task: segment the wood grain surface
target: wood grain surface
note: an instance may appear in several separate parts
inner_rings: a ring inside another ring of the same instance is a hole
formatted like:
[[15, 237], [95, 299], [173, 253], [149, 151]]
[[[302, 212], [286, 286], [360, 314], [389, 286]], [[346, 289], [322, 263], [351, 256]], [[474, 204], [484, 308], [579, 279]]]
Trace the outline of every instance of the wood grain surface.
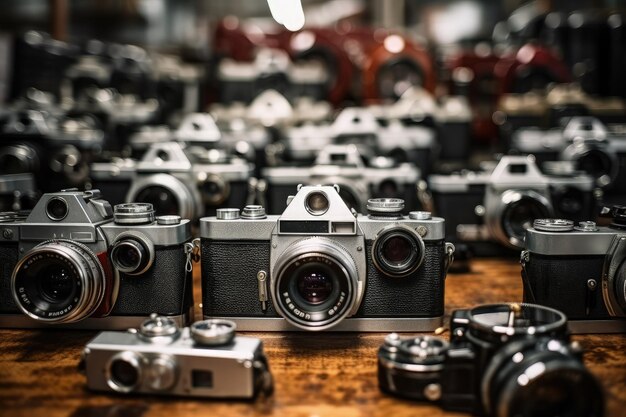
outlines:
[[[84, 377], [77, 370], [80, 353], [85, 344], [97, 332], [83, 331], [28, 331], [0, 330], [0, 416], [140, 417], [211, 416], [276, 416], [311, 417], [315, 416], [382, 417], [465, 415], [445, 413], [437, 407], [401, 400], [382, 394], [378, 389], [376, 377], [376, 352], [385, 334], [273, 334], [247, 333], [263, 339], [275, 381], [275, 394], [269, 398], [260, 398], [253, 402], [234, 402], [148, 396], [126, 396], [93, 393], [86, 390]], [[446, 312], [487, 302], [521, 301], [521, 286], [518, 261], [513, 260], [475, 260], [470, 273], [449, 275], [446, 285]], [[607, 416], [624, 416], [626, 412], [626, 335], [588, 335], [575, 337], [586, 349], [586, 363], [604, 385], [607, 402]], [[200, 299], [199, 284], [196, 288], [196, 300]]]

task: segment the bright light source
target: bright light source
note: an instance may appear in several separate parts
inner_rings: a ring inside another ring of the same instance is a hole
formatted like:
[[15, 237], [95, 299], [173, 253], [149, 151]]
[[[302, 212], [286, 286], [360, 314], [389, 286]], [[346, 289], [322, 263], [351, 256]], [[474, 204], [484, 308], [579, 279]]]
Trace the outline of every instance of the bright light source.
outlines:
[[278, 23], [285, 26], [288, 30], [293, 31], [299, 30], [304, 26], [305, 20], [304, 14], [301, 2], [301, 0], [268, 0], [268, 4], [273, 18]]

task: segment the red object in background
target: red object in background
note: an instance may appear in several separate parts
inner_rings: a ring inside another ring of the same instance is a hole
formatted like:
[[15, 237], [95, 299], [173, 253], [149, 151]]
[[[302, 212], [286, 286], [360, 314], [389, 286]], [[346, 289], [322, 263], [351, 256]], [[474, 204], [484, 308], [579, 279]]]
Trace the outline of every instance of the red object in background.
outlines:
[[497, 55], [491, 50], [485, 50], [481, 53], [466, 51], [450, 58], [447, 62], [447, 67], [451, 74], [451, 93], [467, 96], [474, 110], [473, 135], [476, 140], [485, 143], [491, 142], [498, 137], [498, 129], [492, 120], [492, 116], [502, 95], [510, 93], [523, 93], [536, 89], [542, 89], [551, 83], [567, 83], [573, 81], [569, 69], [562, 60], [549, 49], [533, 43], [529, 43], [516, 50]]
[[[221, 56], [243, 61], [253, 61], [257, 47], [279, 48], [286, 51], [294, 61], [305, 60], [317, 60], [323, 62], [329, 70], [331, 80], [328, 93], [328, 100], [336, 105], [347, 99], [351, 93], [358, 99], [373, 101], [399, 96], [402, 92], [393, 90], [399, 85], [403, 87], [413, 81], [418, 83], [430, 92], [434, 92], [436, 80], [433, 60], [425, 49], [405, 36], [384, 30], [361, 27], [357, 28], [346, 26], [335, 28], [307, 28], [297, 32], [292, 32], [276, 27], [261, 27], [252, 23], [243, 23], [234, 17], [227, 17], [220, 22], [215, 30], [214, 47], [215, 53]], [[360, 77], [360, 84], [354, 89], [356, 77]]]

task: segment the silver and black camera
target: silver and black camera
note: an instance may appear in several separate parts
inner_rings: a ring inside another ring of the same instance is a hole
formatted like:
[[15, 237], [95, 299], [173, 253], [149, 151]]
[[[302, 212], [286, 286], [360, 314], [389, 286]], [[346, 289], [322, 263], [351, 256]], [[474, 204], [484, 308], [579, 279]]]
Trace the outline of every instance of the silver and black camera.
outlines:
[[402, 339], [395, 333], [387, 336], [384, 345], [378, 350], [378, 381], [381, 390], [392, 395], [419, 401], [435, 403], [447, 411], [466, 412], [481, 416], [518, 417], [557, 416], [577, 416], [602, 417], [604, 409], [604, 398], [601, 386], [583, 363], [583, 352], [578, 343], [572, 342], [567, 331], [566, 316], [557, 310], [532, 304], [496, 304], [479, 306], [472, 309], [453, 311], [450, 323], [450, 342], [438, 337], [424, 336]]
[[224, 58], [220, 61], [216, 70], [216, 74], [221, 102], [251, 102], [260, 92], [270, 89], [275, 89], [289, 99], [304, 96], [322, 99], [327, 95], [328, 86], [331, 81], [324, 65], [318, 62], [294, 63], [286, 52], [278, 49], [268, 48], [262, 48], [257, 53], [253, 62], [236, 61], [229, 58]]
[[28, 216], [12, 212], [0, 214], [0, 262], [3, 266], [0, 278], [0, 327], [25, 328], [45, 327], [52, 325], [86, 329], [125, 328], [136, 325], [154, 310], [183, 324], [188, 319], [193, 305], [192, 298], [191, 258], [194, 254], [189, 221], [176, 216], [154, 217], [152, 205], [134, 203], [115, 206], [114, 211], [108, 201], [102, 199], [98, 190], [83, 192], [74, 189], [44, 194]]
[[503, 156], [492, 171], [466, 172], [455, 173], [451, 175], [433, 175], [429, 177], [429, 185], [437, 213], [446, 219], [446, 236], [454, 242], [466, 243], [475, 254], [482, 256], [503, 253], [514, 253], [509, 249], [522, 249], [524, 240], [525, 231], [535, 219], [556, 216], [582, 220], [591, 218], [595, 207], [594, 178], [575, 171], [566, 171], [559, 175], [545, 175], [538, 169], [533, 156]]
[[571, 330], [578, 333], [593, 333], [626, 332], [626, 247], [626, 207], [622, 206], [603, 209], [603, 213], [612, 217], [612, 223], [607, 227], [599, 227], [592, 221], [576, 222], [559, 219], [539, 219], [534, 222], [534, 227], [527, 230], [526, 248], [521, 257], [525, 301], [535, 303], [562, 310], [568, 317]]
[[104, 133], [92, 117], [72, 117], [62, 114], [52, 114], [46, 111], [36, 110], [15, 110], [9, 112], [0, 123], [0, 174], [15, 174], [34, 173], [38, 188], [45, 192], [51, 192], [70, 186], [83, 187], [89, 173], [89, 165], [102, 150], [104, 145]]
[[320, 152], [313, 166], [290, 166], [268, 167], [262, 170], [266, 188], [261, 195], [268, 212], [272, 214], [282, 213], [286, 206], [288, 197], [299, 184], [338, 184], [341, 196], [349, 207], [359, 212], [365, 212], [367, 203], [370, 198], [400, 198], [404, 200], [404, 212], [421, 209], [419, 197], [421, 175], [420, 170], [410, 163], [398, 163], [391, 158], [363, 155], [355, 145], [327, 145]]
[[253, 171], [253, 165], [239, 158], [229, 156], [226, 152], [216, 149], [208, 149], [201, 147], [189, 147], [177, 142], [165, 142], [152, 145], [141, 160], [125, 159], [118, 159], [111, 162], [95, 163], [91, 165], [91, 187], [102, 190], [104, 194], [114, 196], [113, 204], [124, 202], [136, 202], [151, 203], [158, 215], [178, 215], [184, 218], [197, 219], [201, 216], [213, 213], [220, 207], [243, 207], [248, 201], [250, 182]]
[[378, 331], [430, 331], [440, 326], [444, 312], [444, 280], [455, 248], [444, 241], [444, 219], [432, 216], [427, 212], [413, 212], [408, 216], [402, 216], [403, 201], [399, 199], [371, 199], [368, 203], [369, 215], [359, 215], [341, 199], [339, 187], [335, 186], [300, 186], [282, 215], [266, 215], [262, 206], [247, 206], [241, 212], [237, 209], [219, 209], [216, 217], [201, 218], [203, 313], [205, 318], [228, 318], [234, 320], [242, 330], [271, 331], [295, 330]]
[[547, 130], [542, 130], [538, 128], [529, 128], [521, 129], [514, 133], [512, 139], [511, 150], [525, 154], [532, 154], [536, 157], [538, 162], [563, 160], [573, 162], [576, 168], [589, 174], [596, 178], [597, 186], [603, 188], [606, 194], [626, 195], [626, 125], [605, 125], [598, 119], [594, 117], [572, 117], [564, 127]]
[[273, 381], [260, 339], [235, 335], [236, 325], [230, 320], [208, 320], [195, 322], [189, 327], [181, 328], [170, 318], [153, 314], [139, 328], [121, 332], [106, 331], [99, 334], [86, 345], [79, 368], [86, 376], [88, 388], [92, 390], [128, 394], [138, 393], [143, 394], [214, 398], [252, 399], [259, 394], [272, 395]]
[[423, 173], [429, 173], [433, 163], [439, 153], [439, 147], [435, 130], [430, 127], [412, 124], [406, 125], [400, 119], [380, 117], [380, 111], [366, 108], [346, 108], [339, 113], [335, 120], [329, 124], [309, 123], [287, 129], [284, 133], [285, 138], [277, 148], [268, 151], [278, 154], [272, 157], [286, 164], [295, 163], [312, 162], [327, 145], [346, 145], [351, 144], [357, 146], [363, 154], [371, 154], [393, 158], [400, 163], [405, 162], [414, 163]]

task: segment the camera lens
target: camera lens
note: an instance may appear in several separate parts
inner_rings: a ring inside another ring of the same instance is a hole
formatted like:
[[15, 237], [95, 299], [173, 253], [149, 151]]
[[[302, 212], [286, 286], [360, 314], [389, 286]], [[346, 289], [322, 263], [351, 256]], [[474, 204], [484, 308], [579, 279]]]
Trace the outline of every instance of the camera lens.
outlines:
[[308, 212], [314, 215], [322, 215], [328, 210], [329, 206], [329, 202], [327, 196], [321, 192], [315, 191], [308, 194], [306, 198], [306, 208]]
[[[595, 179], [606, 178], [611, 179], [613, 170], [613, 162], [607, 153], [598, 149], [591, 149], [579, 157], [578, 162], [578, 168], [594, 177]], [[610, 182], [607, 182], [604, 186], [609, 185]]]
[[138, 275], [143, 273], [151, 266], [154, 259], [154, 250], [153, 245], [148, 238], [136, 232], [125, 232], [119, 235], [111, 250], [111, 260], [115, 268], [121, 272], [131, 275]]
[[385, 230], [378, 235], [372, 247], [372, 253], [374, 265], [382, 272], [387, 275], [396, 276], [405, 276], [415, 271], [420, 265], [423, 259], [425, 248], [422, 239], [408, 228], [393, 227]]
[[526, 230], [531, 227], [535, 219], [542, 218], [547, 218], [551, 217], [551, 212], [547, 204], [530, 195], [520, 194], [514, 200], [507, 204], [502, 213], [501, 221], [503, 231], [508, 239], [507, 243], [516, 246], [521, 247], [524, 241]]
[[46, 214], [50, 219], [55, 221], [59, 221], [63, 219], [67, 216], [68, 212], [68, 207], [67, 203], [63, 198], [59, 197], [53, 197], [47, 202], [46, 207]]
[[11, 286], [14, 299], [23, 312], [34, 319], [54, 323], [67, 323], [81, 320], [89, 316], [99, 307], [105, 293], [106, 277], [98, 259], [87, 247], [75, 242], [59, 240], [44, 243], [34, 248], [19, 261], [13, 272]]
[[358, 288], [358, 271], [351, 255], [342, 247], [335, 242], [324, 238], [310, 238], [291, 245], [276, 261], [274, 285], [272, 287], [272, 296], [277, 312], [291, 324], [306, 330], [324, 330], [337, 324], [351, 312], [357, 299], [355, 292]]
[[105, 375], [108, 386], [115, 391], [125, 393], [131, 392], [141, 383], [142, 375], [142, 358], [136, 353], [127, 351], [123, 351], [113, 356], [109, 361], [105, 369]]
[[297, 278], [296, 277], [298, 293], [304, 300], [313, 305], [320, 304], [327, 300], [333, 291], [333, 284], [332, 279], [323, 272], [311, 270], [305, 272]]
[[165, 187], [155, 185], [153, 186], [148, 186], [142, 189], [136, 194], [135, 201], [139, 202], [152, 204], [157, 215], [180, 215], [180, 205], [174, 193]]
[[[598, 383], [581, 362], [561, 341], [549, 339], [534, 342], [526, 341], [521, 343], [508, 345], [495, 355], [483, 378], [490, 378], [490, 381], [483, 381], [483, 400], [488, 402], [484, 405], [494, 415], [511, 417], [518, 416], [526, 417], [545, 416], [602, 416], [603, 407], [602, 392]], [[490, 372], [494, 365], [498, 368], [494, 373]]]

